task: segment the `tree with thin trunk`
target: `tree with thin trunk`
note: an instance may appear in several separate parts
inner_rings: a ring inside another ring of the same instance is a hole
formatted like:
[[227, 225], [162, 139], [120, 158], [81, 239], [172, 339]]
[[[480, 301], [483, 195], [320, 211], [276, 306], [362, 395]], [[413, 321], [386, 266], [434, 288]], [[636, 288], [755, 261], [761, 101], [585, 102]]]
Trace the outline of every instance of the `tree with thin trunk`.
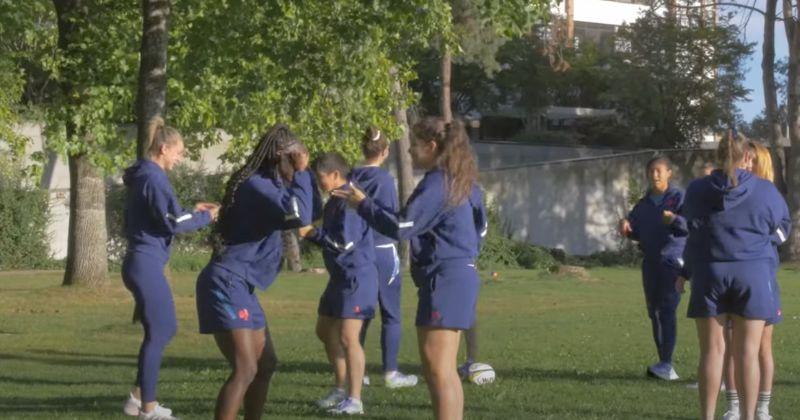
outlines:
[[775, 50], [774, 46], [777, 0], [766, 0], [766, 7], [764, 15], [764, 32], [762, 46], [762, 77], [765, 105], [765, 114], [769, 135], [768, 139], [771, 149], [776, 185], [782, 192], [786, 193], [786, 187], [784, 175], [784, 167], [785, 155], [781, 141], [783, 137], [778, 115], [778, 106], [777, 91], [775, 79]]
[[[107, 262], [105, 212], [105, 186], [101, 171], [96, 168], [88, 154], [79, 149], [77, 153], [69, 154], [68, 161], [70, 180], [69, 219], [67, 259], [62, 285], [81, 285], [97, 287], [107, 284]], [[90, 11], [80, 0], [54, 0], [57, 18], [58, 36], [58, 49], [67, 58], [78, 52], [73, 48], [78, 41], [78, 25]], [[64, 97], [72, 107], [77, 107], [80, 96], [75, 90], [75, 86], [72, 82], [80, 69], [75, 66], [66, 65], [62, 70], [64, 75], [59, 84]], [[67, 141], [76, 142], [78, 138], [87, 143], [91, 143], [95, 140], [87, 131], [78, 128], [72, 119], [73, 114], [68, 110], [65, 115]]]
[[[789, 190], [788, 198], [793, 225], [800, 226], [800, 169], [800, 129], [800, 1], [782, 0], [784, 25], [789, 48], [787, 87], [788, 134], [791, 146], [787, 164], [786, 177]], [[796, 260], [800, 257], [800, 229], [793, 229], [790, 238], [789, 255], [791, 259]]]
[[[393, 111], [396, 123], [400, 126], [401, 132], [397, 140], [394, 144], [398, 179], [398, 187], [399, 201], [404, 207], [414, 190], [413, 169], [412, 159], [409, 152], [410, 146], [410, 127], [403, 86], [399, 80], [395, 80], [393, 88], [397, 98], [397, 102]], [[409, 263], [409, 249], [407, 241], [400, 244], [400, 254], [402, 262], [406, 267]], [[397, 73], [397, 69], [393, 69], [393, 74]]]

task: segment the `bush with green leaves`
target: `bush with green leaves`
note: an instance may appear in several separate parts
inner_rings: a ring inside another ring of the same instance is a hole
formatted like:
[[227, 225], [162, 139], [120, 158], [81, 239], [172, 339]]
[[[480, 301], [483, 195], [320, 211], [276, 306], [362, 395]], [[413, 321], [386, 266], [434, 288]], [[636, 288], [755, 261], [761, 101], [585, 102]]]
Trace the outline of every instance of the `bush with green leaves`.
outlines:
[[49, 219], [49, 198], [46, 191], [32, 185], [24, 175], [23, 169], [19, 163], [5, 156], [0, 156], [0, 270], [19, 269], [33, 269], [50, 268], [58, 265], [52, 260], [49, 249], [49, 238], [47, 230]]

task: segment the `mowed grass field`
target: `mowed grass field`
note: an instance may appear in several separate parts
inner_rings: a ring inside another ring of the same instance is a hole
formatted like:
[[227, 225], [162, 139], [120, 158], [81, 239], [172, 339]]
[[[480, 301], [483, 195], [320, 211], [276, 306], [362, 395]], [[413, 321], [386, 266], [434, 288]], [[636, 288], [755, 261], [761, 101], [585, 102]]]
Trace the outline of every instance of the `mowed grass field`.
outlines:
[[[656, 360], [642, 296], [639, 270], [623, 268], [593, 269], [589, 280], [525, 271], [501, 271], [500, 281], [483, 284], [479, 306], [481, 360], [496, 367], [498, 382], [484, 387], [465, 385], [466, 419], [697, 419], [697, 391], [685, 386], [696, 379], [697, 346], [693, 322], [685, 318], [687, 295], [681, 305], [676, 367], [683, 380], [669, 384], [645, 378], [645, 367]], [[140, 326], [131, 324], [132, 297], [112, 273], [112, 286], [100, 292], [61, 287], [58, 272], [0, 272], [0, 419], [123, 419], [121, 405], [135, 375], [136, 356], [142, 335]], [[262, 297], [281, 364], [272, 384], [265, 418], [326, 418], [311, 403], [327, 391], [332, 380], [321, 346], [314, 334], [317, 301], [327, 279], [323, 274], [283, 274]], [[210, 337], [198, 334], [194, 295], [195, 273], [175, 273], [173, 279], [180, 330], [164, 355], [158, 398], [184, 419], [212, 419], [214, 399], [229, 370]], [[780, 273], [786, 319], [775, 332], [777, 375], [772, 411], [776, 419], [797, 418], [800, 393], [800, 272], [786, 267]], [[394, 391], [381, 387], [379, 328], [374, 324], [367, 343], [367, 363], [374, 384], [363, 391], [367, 419], [419, 419], [432, 417], [426, 386]], [[414, 317], [416, 298], [414, 285], [406, 279], [404, 297], [404, 339], [400, 354], [402, 370], [419, 374]]]

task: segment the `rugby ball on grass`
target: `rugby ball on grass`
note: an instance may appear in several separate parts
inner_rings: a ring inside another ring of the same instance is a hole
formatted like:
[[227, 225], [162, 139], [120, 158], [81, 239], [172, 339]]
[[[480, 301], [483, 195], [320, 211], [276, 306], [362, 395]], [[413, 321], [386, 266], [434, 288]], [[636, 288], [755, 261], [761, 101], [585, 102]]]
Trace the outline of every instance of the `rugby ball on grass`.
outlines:
[[468, 380], [472, 383], [478, 385], [484, 385], [489, 384], [494, 382], [496, 378], [496, 374], [494, 370], [490, 365], [483, 363], [473, 363], [469, 368], [468, 376]]

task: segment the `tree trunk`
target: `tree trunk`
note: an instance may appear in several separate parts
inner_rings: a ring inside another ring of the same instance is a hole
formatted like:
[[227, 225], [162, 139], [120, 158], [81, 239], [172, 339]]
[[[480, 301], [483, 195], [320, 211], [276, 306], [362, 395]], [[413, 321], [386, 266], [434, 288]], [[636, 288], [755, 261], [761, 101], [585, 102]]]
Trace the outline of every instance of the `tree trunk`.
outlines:
[[107, 239], [105, 208], [105, 186], [103, 178], [98, 170], [92, 164], [86, 155], [69, 156], [70, 188], [68, 246], [66, 268], [63, 280], [63, 285], [81, 285], [93, 287], [100, 287], [108, 283], [107, 251], [106, 247]]
[[786, 193], [786, 187], [783, 169], [784, 167], [785, 154], [781, 144], [782, 134], [781, 127], [778, 117], [777, 89], [775, 84], [774, 63], [775, 52], [774, 47], [774, 29], [776, 16], [777, 0], [767, 0], [766, 6], [764, 28], [764, 36], [762, 46], [762, 78], [764, 93], [766, 118], [769, 132], [769, 140], [774, 168], [775, 184], [781, 192]]
[[[789, 136], [791, 146], [789, 159], [787, 161], [787, 175], [789, 191], [789, 204], [793, 225], [800, 226], [800, 68], [800, 25], [799, 16], [794, 13], [794, 5], [788, 0], [783, 1], [784, 20], [788, 44], [789, 54], [787, 87], [788, 95], [788, 114]], [[797, 261], [800, 257], [800, 229], [793, 229], [790, 236], [789, 257]]]
[[145, 153], [144, 149], [149, 121], [156, 116], [164, 116], [166, 99], [167, 79], [168, 26], [170, 10], [170, 0], [142, 0], [142, 17], [143, 23], [140, 56], [140, 67], [136, 108], [137, 120], [137, 157], [142, 158]]
[[[405, 101], [403, 88], [399, 80], [395, 80], [393, 87], [396, 99], [396, 105], [393, 111], [397, 124], [401, 127], [402, 131], [400, 136], [394, 145], [395, 149], [396, 162], [398, 179], [398, 188], [399, 200], [401, 207], [405, 205], [414, 188], [413, 169], [412, 159], [409, 152], [410, 144], [410, 129]], [[409, 265], [410, 257], [408, 241], [400, 242], [399, 251], [403, 265], [407, 267]], [[396, 74], [396, 69], [392, 72]]]
[[440, 108], [441, 116], [445, 122], [450, 122], [453, 118], [451, 106], [451, 79], [452, 57], [449, 49], [446, 45], [444, 48], [441, 64], [441, 76], [442, 80], [440, 104]]
[[567, 48], [572, 48], [574, 45], [574, 0], [565, 0], [566, 26], [566, 44]]
[[[62, 285], [79, 285], [98, 287], [108, 283], [107, 236], [105, 210], [105, 187], [103, 177], [86, 154], [79, 153], [68, 157], [68, 163], [70, 174], [70, 203], [67, 261]], [[58, 31], [58, 48], [64, 56], [70, 57], [78, 22], [77, 14], [90, 12], [83, 6], [80, 0], [53, 0], [56, 11]], [[66, 66], [61, 70], [63, 79], [59, 86], [67, 100], [66, 135], [73, 142], [80, 138], [84, 141], [92, 141], [85, 133], [77, 131], [69, 112], [70, 106], [77, 106], [71, 76], [77, 69]]]
[[282, 236], [285, 265], [291, 272], [298, 272], [302, 271], [302, 265], [300, 255], [300, 249], [298, 239], [293, 230], [282, 231]]

